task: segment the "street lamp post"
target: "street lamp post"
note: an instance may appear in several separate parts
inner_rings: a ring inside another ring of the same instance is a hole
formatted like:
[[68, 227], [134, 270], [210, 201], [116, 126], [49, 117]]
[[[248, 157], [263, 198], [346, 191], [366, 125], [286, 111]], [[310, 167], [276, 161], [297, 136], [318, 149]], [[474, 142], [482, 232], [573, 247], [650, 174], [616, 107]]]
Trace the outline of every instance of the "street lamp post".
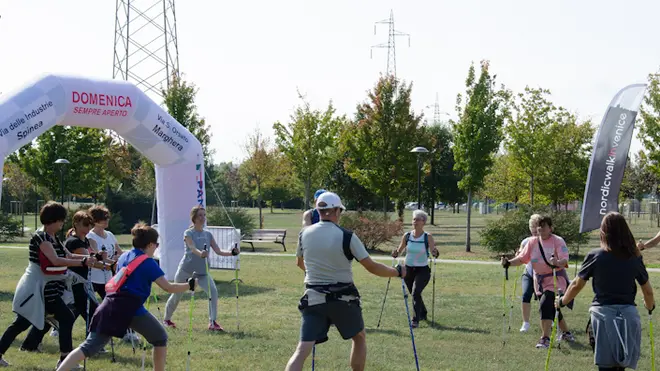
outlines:
[[409, 152], [418, 154], [417, 155], [417, 209], [421, 209], [421, 171], [422, 163], [421, 154], [430, 152], [424, 147], [419, 146], [414, 148]]

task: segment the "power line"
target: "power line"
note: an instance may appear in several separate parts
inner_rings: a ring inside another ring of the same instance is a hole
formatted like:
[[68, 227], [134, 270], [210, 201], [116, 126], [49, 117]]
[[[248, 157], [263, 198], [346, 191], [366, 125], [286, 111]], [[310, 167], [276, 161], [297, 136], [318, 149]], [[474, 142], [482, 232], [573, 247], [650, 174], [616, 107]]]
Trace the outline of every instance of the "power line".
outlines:
[[371, 58], [373, 58], [373, 48], [387, 48], [387, 57], [386, 74], [396, 77], [396, 47], [395, 40], [397, 36], [406, 36], [408, 39], [408, 45], [410, 48], [410, 35], [406, 33], [399, 31], [394, 28], [394, 19], [393, 12], [391, 9], [389, 19], [379, 21], [374, 23], [374, 36], [377, 32], [377, 24], [384, 24], [388, 25], [388, 42], [371, 46]]

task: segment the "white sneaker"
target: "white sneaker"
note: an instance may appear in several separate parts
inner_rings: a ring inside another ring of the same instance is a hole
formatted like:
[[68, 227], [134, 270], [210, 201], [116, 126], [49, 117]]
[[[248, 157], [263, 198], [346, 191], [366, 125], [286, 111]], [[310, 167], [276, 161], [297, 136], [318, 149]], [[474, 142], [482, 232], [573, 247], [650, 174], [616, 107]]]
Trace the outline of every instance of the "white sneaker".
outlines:
[[523, 322], [523, 323], [519, 331], [522, 332], [526, 332], [528, 331], [530, 327], [530, 323], [528, 322]]
[[[84, 369], [85, 368], [81, 365], [79, 364], [75, 366], [74, 366], [69, 370], [73, 371], [79, 371]], [[62, 362], [63, 361], [58, 361], [57, 364], [56, 369], [59, 368]]]
[[9, 367], [10, 365], [9, 363], [2, 358], [0, 356], [0, 367]]
[[140, 337], [134, 332], [127, 332], [123, 338], [123, 341], [130, 343], [132, 342], [137, 343], [140, 341]]
[[53, 337], [58, 337], [59, 335], [59, 334], [58, 330], [54, 329], [52, 329], [50, 333], [50, 336]]

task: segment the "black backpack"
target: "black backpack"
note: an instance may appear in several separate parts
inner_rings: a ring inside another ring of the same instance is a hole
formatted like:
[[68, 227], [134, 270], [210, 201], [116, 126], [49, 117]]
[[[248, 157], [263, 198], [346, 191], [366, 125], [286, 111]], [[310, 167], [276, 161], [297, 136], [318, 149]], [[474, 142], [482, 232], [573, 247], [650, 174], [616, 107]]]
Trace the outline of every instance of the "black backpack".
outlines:
[[[424, 232], [424, 242], [427, 254], [427, 257], [431, 256], [430, 255], [429, 250], [429, 246], [428, 233]], [[411, 232], [407, 232], [405, 235], [406, 243], [410, 242], [410, 240]], [[414, 243], [420, 242], [418, 241], [411, 241]]]

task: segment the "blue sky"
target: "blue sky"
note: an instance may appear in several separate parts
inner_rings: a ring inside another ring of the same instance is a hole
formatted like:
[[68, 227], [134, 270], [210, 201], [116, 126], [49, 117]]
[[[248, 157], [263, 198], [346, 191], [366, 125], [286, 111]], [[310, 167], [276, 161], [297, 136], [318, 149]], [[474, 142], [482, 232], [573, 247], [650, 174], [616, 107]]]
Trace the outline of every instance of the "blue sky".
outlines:
[[[224, 1], [180, 0], [176, 3], [181, 72], [199, 87], [198, 110], [211, 123], [216, 161], [238, 161], [245, 157], [242, 147], [247, 135], [257, 127], [270, 136], [274, 121], [287, 121], [298, 101], [296, 89], [302, 91], [313, 106], [323, 108], [332, 98], [339, 112], [352, 116], [357, 103], [363, 100], [386, 65], [386, 50], [375, 50], [370, 60], [370, 46], [387, 41], [387, 30], [382, 26], [374, 37], [373, 23], [388, 17], [393, 9], [397, 29], [411, 34], [411, 48], [404, 39], [398, 39], [397, 58], [398, 76], [413, 83], [413, 105], [431, 118], [434, 110], [423, 107], [434, 104], [437, 92], [442, 110], [454, 113], [455, 95], [463, 90], [465, 76], [470, 62], [488, 58], [499, 81], [515, 91], [522, 91], [526, 85], [551, 89], [556, 104], [564, 106], [584, 119], [591, 118], [598, 124], [610, 100], [617, 91], [628, 84], [642, 82], [660, 66], [660, 49], [657, 45], [657, 16], [660, 12], [660, 2], [595, 0], [542, 2], [517, 0], [407, 1], [382, 0], [288, 1]], [[65, 0], [0, 0], [0, 48], [2, 59], [0, 74], [0, 92], [6, 92], [45, 72], [70, 73], [99, 78], [111, 78], [115, 8], [115, 1]], [[632, 150], [641, 148], [635, 139]], [[147, 4], [153, 0], [134, 0]]]

